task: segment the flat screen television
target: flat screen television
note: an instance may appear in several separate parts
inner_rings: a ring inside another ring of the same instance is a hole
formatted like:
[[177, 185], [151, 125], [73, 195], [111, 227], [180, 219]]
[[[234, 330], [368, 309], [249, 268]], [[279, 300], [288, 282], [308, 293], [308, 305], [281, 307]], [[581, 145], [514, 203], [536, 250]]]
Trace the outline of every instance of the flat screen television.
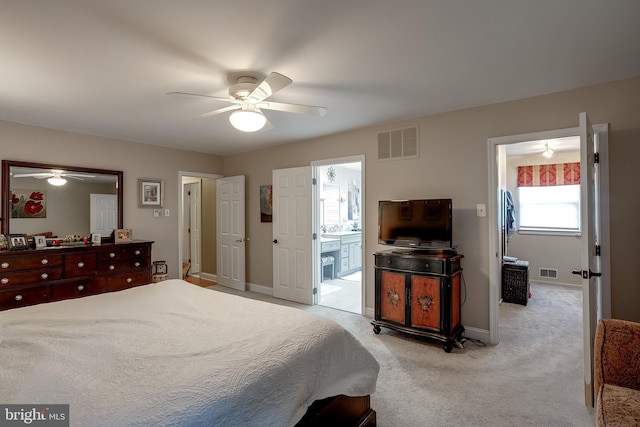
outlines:
[[421, 249], [437, 248], [441, 249], [452, 248], [452, 199], [420, 199], [418, 200], [392, 200], [379, 202], [378, 229], [378, 240], [380, 244]]

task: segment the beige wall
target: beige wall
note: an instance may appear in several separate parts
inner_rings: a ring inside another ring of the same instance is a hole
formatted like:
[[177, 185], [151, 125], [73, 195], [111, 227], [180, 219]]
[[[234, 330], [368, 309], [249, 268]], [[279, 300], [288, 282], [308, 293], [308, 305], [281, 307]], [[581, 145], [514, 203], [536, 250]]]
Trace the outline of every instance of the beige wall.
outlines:
[[[170, 277], [180, 277], [180, 269], [176, 264], [178, 260], [178, 209], [182, 207], [178, 200], [178, 171], [186, 171], [213, 174], [222, 173], [222, 158], [217, 156], [134, 143], [119, 140], [46, 129], [0, 121], [0, 158], [8, 160], [28, 161], [69, 166], [80, 166], [124, 171], [124, 228], [132, 228], [134, 239], [154, 240], [152, 260], [166, 260]], [[140, 177], [164, 179], [164, 207], [170, 209], [170, 217], [153, 218], [153, 209], [138, 208], [137, 195], [137, 180]]]
[[[640, 198], [635, 187], [640, 180], [640, 169], [634, 163], [640, 156], [640, 77], [565, 92], [425, 117], [237, 155], [224, 157], [224, 172], [226, 176], [242, 174], [246, 176], [247, 212], [247, 282], [272, 286], [271, 239], [271, 224], [259, 221], [259, 185], [271, 184], [271, 170], [308, 165], [315, 160], [360, 155], [366, 156], [366, 198], [364, 232], [366, 258], [362, 261], [366, 284], [366, 308], [373, 308], [373, 282], [372, 253], [383, 248], [377, 244], [377, 202], [382, 199], [423, 197], [428, 198], [451, 197], [454, 205], [453, 240], [462, 255], [467, 297], [462, 310], [463, 323], [470, 327], [489, 329], [489, 290], [488, 217], [476, 218], [476, 204], [488, 202], [487, 138], [578, 126], [578, 113], [587, 111], [592, 123], [609, 123], [612, 296], [612, 316], [640, 321], [640, 311], [637, 306], [640, 296], [634, 265], [640, 257], [640, 228], [637, 221]], [[420, 129], [420, 159], [381, 162], [377, 162], [377, 132], [417, 122]]]

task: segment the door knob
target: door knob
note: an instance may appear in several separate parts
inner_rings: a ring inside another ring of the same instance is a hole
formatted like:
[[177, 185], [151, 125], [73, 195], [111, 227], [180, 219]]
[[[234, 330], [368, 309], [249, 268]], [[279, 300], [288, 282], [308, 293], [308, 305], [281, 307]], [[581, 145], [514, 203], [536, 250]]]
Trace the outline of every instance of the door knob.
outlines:
[[274, 244], [277, 244], [278, 242], [277, 238], [276, 240], [275, 238], [273, 241]]

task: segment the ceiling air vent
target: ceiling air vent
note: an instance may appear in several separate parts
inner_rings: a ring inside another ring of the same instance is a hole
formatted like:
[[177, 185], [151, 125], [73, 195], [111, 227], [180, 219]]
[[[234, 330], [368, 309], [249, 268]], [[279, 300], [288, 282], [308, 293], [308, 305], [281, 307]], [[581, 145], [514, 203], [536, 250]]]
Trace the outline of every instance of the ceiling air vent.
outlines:
[[409, 128], [387, 131], [378, 133], [378, 160], [388, 160], [414, 158], [418, 158], [418, 126]]

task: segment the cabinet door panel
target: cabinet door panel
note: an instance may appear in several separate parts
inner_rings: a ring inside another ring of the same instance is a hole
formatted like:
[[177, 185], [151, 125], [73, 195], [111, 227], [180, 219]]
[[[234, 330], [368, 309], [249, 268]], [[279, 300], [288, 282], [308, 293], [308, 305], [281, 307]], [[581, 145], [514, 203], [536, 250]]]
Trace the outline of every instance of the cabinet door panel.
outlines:
[[435, 277], [429, 277], [413, 275], [411, 279], [412, 284], [411, 293], [411, 326], [415, 327], [430, 328], [440, 330], [440, 311], [441, 307], [440, 288], [440, 279]]
[[406, 320], [405, 315], [405, 274], [383, 271], [381, 274], [381, 287], [380, 291], [381, 307], [380, 305], [382, 319], [404, 324]]

